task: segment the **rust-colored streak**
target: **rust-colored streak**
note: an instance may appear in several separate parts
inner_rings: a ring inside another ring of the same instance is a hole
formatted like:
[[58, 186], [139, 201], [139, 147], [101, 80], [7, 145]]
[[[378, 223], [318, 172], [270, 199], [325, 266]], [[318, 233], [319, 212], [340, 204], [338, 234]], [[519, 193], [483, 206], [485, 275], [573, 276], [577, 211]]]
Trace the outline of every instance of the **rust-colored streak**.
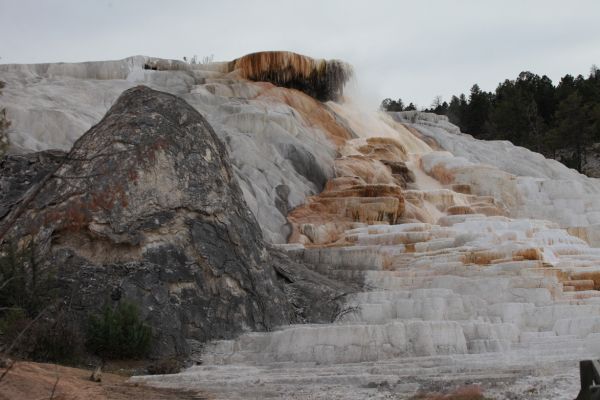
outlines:
[[352, 75], [352, 69], [350, 65], [338, 60], [331, 60], [315, 59], [292, 52], [282, 51], [267, 51], [249, 54], [229, 63], [229, 71], [237, 70], [242, 78], [254, 81], [270, 82], [278, 86], [294, 88], [300, 90], [321, 101], [336, 100], [342, 95], [344, 85]]

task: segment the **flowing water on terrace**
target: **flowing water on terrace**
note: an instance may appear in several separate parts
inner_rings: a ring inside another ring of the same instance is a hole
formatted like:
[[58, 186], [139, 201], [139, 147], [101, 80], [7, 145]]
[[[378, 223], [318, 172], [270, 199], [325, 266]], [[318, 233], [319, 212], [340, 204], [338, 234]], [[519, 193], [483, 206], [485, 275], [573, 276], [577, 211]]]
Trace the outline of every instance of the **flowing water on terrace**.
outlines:
[[[7, 82], [0, 103], [11, 119], [10, 140], [17, 149], [28, 151], [55, 148], [68, 149], [80, 134], [99, 120], [122, 90], [140, 83], [181, 96], [205, 116], [226, 145], [246, 201], [261, 226], [264, 237], [330, 277], [363, 281], [363, 291], [349, 295], [343, 312], [331, 324], [282, 327], [272, 332], [248, 332], [234, 340], [209, 343], [204, 349], [201, 364], [176, 375], [137, 377], [132, 380], [158, 386], [197, 389], [223, 399], [273, 398], [322, 399], [410, 398], [420, 391], [433, 392], [479, 383], [488, 398], [571, 399], [577, 395], [579, 359], [600, 357], [600, 209], [600, 183], [508, 142], [483, 142], [464, 134], [442, 117], [411, 112], [389, 115], [365, 112], [351, 103], [321, 103], [299, 91], [247, 80], [231, 63], [194, 66], [140, 56], [113, 62], [0, 66], [0, 79]], [[246, 75], [263, 74], [264, 61], [274, 59], [291, 72], [270, 77], [273, 82], [302, 89], [297, 80], [307, 76], [315, 91], [337, 97], [350, 72], [340, 63], [329, 64], [292, 55], [258, 54], [244, 60]], [[287, 185], [286, 208], [282, 212], [278, 188]], [[322, 86], [324, 77], [335, 75], [339, 86]]]
[[[294, 210], [289, 216], [294, 228], [290, 244], [282, 246], [294, 257], [306, 261], [325, 274], [341, 280], [363, 277], [365, 291], [349, 296], [345, 309], [332, 324], [288, 326], [269, 333], [249, 332], [234, 340], [213, 342], [205, 347], [201, 364], [173, 376], [142, 377], [134, 379], [157, 386], [195, 388], [214, 393], [217, 398], [303, 398], [318, 399], [409, 398], [419, 391], [434, 392], [478, 383], [489, 398], [574, 398], [578, 389], [578, 359], [600, 356], [600, 250], [560, 228], [566, 217], [558, 210], [541, 216], [555, 221], [525, 218], [533, 203], [552, 211], [584, 199], [588, 208], [580, 210], [581, 215], [598, 212], [596, 189], [579, 189], [579, 197], [556, 190], [548, 190], [550, 180], [520, 177], [431, 148], [440, 145], [426, 140], [426, 135], [435, 136], [422, 126], [424, 135], [385, 116], [361, 115], [354, 108], [332, 103], [332, 107], [360, 138], [347, 140], [338, 146], [340, 156], [335, 162], [335, 174], [321, 195], [306, 199], [307, 207]], [[405, 180], [382, 170], [390, 162], [403, 163], [412, 173]], [[310, 218], [309, 204], [326, 204], [322, 218]], [[380, 192], [364, 197], [367, 189]], [[535, 192], [522, 189], [537, 185]], [[482, 171], [487, 172], [490, 179], [481, 178]]]

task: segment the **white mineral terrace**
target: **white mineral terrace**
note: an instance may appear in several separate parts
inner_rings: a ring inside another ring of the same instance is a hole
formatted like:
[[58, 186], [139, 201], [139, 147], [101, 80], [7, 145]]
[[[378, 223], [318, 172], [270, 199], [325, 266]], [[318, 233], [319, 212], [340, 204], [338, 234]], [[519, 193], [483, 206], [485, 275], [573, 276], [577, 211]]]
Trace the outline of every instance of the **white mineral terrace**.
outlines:
[[[0, 78], [7, 82], [0, 105], [8, 110], [11, 143], [22, 152], [57, 147], [65, 149], [102, 115], [122, 90], [141, 83], [181, 96], [204, 115], [227, 146], [248, 206], [256, 217], [268, 242], [284, 243], [291, 214], [311, 201], [327, 213], [322, 223], [306, 209], [296, 214], [296, 244], [280, 245], [292, 255], [313, 265], [316, 270], [339, 280], [363, 278], [365, 292], [352, 294], [332, 324], [287, 326], [265, 333], [248, 332], [233, 340], [210, 343], [203, 349], [202, 364], [175, 375], [137, 377], [133, 380], [157, 386], [196, 389], [220, 399], [262, 399], [267, 398], [326, 399], [409, 398], [419, 390], [436, 391], [470, 383], [481, 384], [488, 399], [572, 399], [578, 394], [578, 360], [600, 358], [600, 247], [600, 228], [600, 180], [587, 178], [554, 161], [508, 143], [479, 141], [461, 133], [443, 117], [417, 113], [390, 115], [363, 112], [350, 104], [320, 103], [300, 92], [242, 80], [234, 74], [223, 75], [218, 65], [179, 70], [177, 63], [164, 70], [143, 70], [144, 63], [163, 61], [142, 56], [113, 62], [0, 67]], [[415, 179], [401, 187], [386, 161], [408, 168]], [[331, 183], [329, 197], [311, 199], [321, 179]], [[357, 187], [379, 192], [378, 196], [347, 198]], [[368, 219], [377, 214], [391, 216], [392, 226]], [[286, 208], [280, 210], [278, 189], [287, 187]], [[353, 208], [363, 206], [370, 209], [362, 214]], [[348, 219], [354, 214], [369, 221]]]
[[[531, 398], [572, 399], [578, 392], [578, 360], [600, 356], [600, 292], [596, 290], [600, 269], [600, 251], [563, 228], [595, 225], [598, 183], [580, 176], [566, 177], [571, 171], [558, 167], [554, 176], [516, 176], [499, 168], [430, 149], [399, 126], [394, 137], [409, 151], [408, 164], [416, 179], [412, 189], [404, 191], [407, 207], [420, 208], [420, 215], [436, 223], [406, 223], [398, 225], [365, 225], [345, 232], [348, 247], [309, 248], [289, 245], [287, 250], [341, 281], [363, 275], [368, 291], [352, 295], [334, 324], [283, 327], [272, 333], [247, 333], [235, 340], [215, 342], [204, 347], [203, 363], [175, 376], [136, 378], [152, 385], [206, 390], [219, 398], [279, 398], [318, 399], [411, 398], [418, 390], [433, 391], [471, 383], [481, 384], [487, 397], [500, 399]], [[448, 215], [451, 207], [477, 208], [494, 212], [502, 210], [514, 218], [478, 214]], [[349, 115], [345, 115], [356, 133], [368, 137]], [[474, 195], [453, 192], [451, 185], [459, 185]], [[550, 161], [543, 159], [533, 163], [542, 171]], [[539, 217], [553, 221], [526, 219], [521, 217]], [[499, 155], [490, 150], [491, 161]]]
[[351, 247], [306, 249], [297, 247], [289, 251], [341, 278], [364, 273], [369, 291], [353, 295], [334, 324], [290, 326], [273, 332], [244, 334], [236, 340], [216, 342], [206, 346], [203, 357], [204, 365], [194, 367], [178, 375], [135, 378], [153, 385], [201, 389], [213, 393], [219, 398], [262, 398], [270, 396], [285, 398], [386, 398], [392, 393], [399, 398], [412, 395], [421, 387], [441, 382], [448, 387], [464, 381], [481, 382], [493, 398], [504, 398], [504, 392], [535, 389], [541, 398], [573, 398], [577, 393], [579, 359], [600, 356], [600, 291], [593, 290], [595, 281], [586, 278], [600, 272], [600, 251], [549, 222], [477, 215], [444, 216], [438, 225], [415, 223], [396, 225], [373, 225], [346, 232], [357, 244]]

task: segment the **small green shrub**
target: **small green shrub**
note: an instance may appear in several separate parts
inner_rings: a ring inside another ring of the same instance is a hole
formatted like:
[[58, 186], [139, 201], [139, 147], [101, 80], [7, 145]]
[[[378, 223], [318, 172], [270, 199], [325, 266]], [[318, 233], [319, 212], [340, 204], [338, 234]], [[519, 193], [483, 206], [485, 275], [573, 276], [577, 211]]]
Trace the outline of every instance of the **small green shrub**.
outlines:
[[29, 318], [35, 318], [37, 314], [57, 297], [55, 281], [56, 275], [55, 270], [38, 264], [35, 244], [31, 241], [29, 245], [19, 248], [11, 241], [0, 248], [0, 306], [2, 310], [22, 309]]
[[29, 333], [28, 347], [30, 350], [29, 357], [37, 361], [41, 361], [62, 362], [67, 363], [76, 362], [82, 353], [83, 345], [83, 339], [77, 325], [71, 318], [72, 314], [60, 310], [58, 314], [50, 318], [39, 321], [33, 325]]
[[47, 361], [60, 361], [72, 358], [77, 346], [74, 345], [77, 335], [73, 324], [67, 319], [66, 314], [57, 307], [56, 273], [55, 269], [39, 263], [34, 244], [31, 240], [28, 245], [19, 247], [13, 242], [9, 241], [0, 248], [0, 345], [14, 354], [22, 357]]
[[139, 310], [134, 304], [127, 302], [123, 302], [118, 304], [114, 309], [106, 305], [101, 314], [90, 318], [87, 331], [87, 345], [89, 350], [103, 358], [114, 359], [142, 358], [148, 353], [152, 335], [150, 327], [140, 320]]
[[81, 354], [82, 346], [82, 339], [76, 325], [68, 312], [62, 311], [55, 312], [51, 317], [41, 318], [35, 321], [27, 316], [23, 309], [11, 309], [6, 312], [0, 320], [0, 334], [2, 338], [1, 342], [6, 346], [11, 346], [13, 355], [37, 361], [52, 362], [75, 362]]
[[23, 309], [19, 308], [9, 308], [4, 311], [0, 320], [0, 335], [2, 335], [2, 343], [8, 343], [12, 341], [17, 337], [21, 330], [25, 328], [29, 324], [30, 320], [27, 317]]

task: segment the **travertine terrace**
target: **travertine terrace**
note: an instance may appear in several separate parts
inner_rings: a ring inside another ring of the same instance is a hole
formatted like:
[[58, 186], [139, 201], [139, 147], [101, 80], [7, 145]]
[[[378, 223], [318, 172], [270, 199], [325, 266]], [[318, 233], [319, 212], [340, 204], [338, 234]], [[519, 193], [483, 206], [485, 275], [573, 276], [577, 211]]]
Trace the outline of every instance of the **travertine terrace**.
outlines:
[[[573, 398], [578, 386], [577, 360], [600, 356], [600, 248], [600, 183], [552, 161], [506, 142], [482, 142], [462, 134], [444, 118], [416, 113], [380, 114], [357, 109], [349, 99], [323, 103], [297, 90], [247, 80], [228, 64], [187, 66], [136, 56], [121, 62], [55, 66], [1, 66], [0, 77], [7, 82], [3, 104], [14, 121], [10, 137], [17, 147], [31, 150], [58, 146], [69, 148], [80, 126], [91, 125], [122, 89], [141, 83], [180, 95], [205, 116], [228, 148], [247, 203], [269, 241], [332, 278], [362, 283], [363, 291], [348, 295], [346, 306], [330, 324], [285, 326], [271, 332], [248, 332], [234, 340], [209, 343], [197, 357], [203, 363], [177, 375], [134, 378], [155, 386], [191, 388], [213, 393], [216, 398], [409, 398], [420, 390], [438, 390], [468, 383], [480, 383], [489, 398], [516, 398]], [[70, 93], [65, 104], [36, 95], [53, 91], [58, 86]], [[35, 107], [18, 100], [18, 90], [35, 98]], [[30, 122], [34, 113], [48, 128], [44, 133]], [[90, 87], [102, 94], [90, 98], [85, 95]], [[143, 69], [153, 62], [166, 68]]]

